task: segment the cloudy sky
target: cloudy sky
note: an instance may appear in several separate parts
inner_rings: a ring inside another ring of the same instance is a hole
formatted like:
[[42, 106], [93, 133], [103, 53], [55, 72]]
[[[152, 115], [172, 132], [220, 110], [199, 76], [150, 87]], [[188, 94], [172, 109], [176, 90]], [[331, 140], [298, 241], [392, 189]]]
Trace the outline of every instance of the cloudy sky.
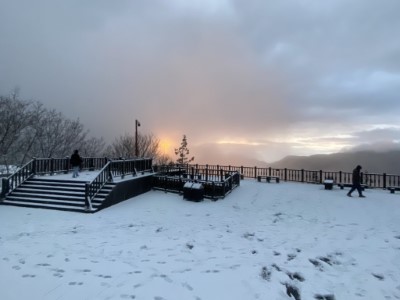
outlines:
[[198, 163], [241, 159], [245, 157], [271, 162], [290, 154], [301, 155], [336, 152], [351, 149], [398, 147], [400, 140], [400, 0], [273, 0], [269, 1], [255, 0], [146, 0], [141, 1], [73, 0], [0, 0], [0, 94], [7, 94], [18, 86], [21, 98], [39, 101], [73, 119], [79, 118], [93, 136], [102, 137], [111, 142], [119, 135], [134, 132], [135, 118], [141, 122], [140, 132], [152, 133], [161, 139], [163, 151], [167, 153], [179, 146], [183, 134], [187, 135], [190, 148]]

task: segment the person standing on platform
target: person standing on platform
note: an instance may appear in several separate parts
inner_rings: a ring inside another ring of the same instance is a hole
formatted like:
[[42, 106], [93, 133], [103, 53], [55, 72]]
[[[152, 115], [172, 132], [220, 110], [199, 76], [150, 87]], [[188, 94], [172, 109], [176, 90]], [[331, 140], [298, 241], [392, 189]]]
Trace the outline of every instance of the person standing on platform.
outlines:
[[70, 163], [72, 167], [73, 171], [72, 177], [75, 178], [79, 176], [79, 171], [81, 167], [82, 163], [82, 159], [79, 154], [78, 151], [79, 150], [75, 150], [73, 154], [72, 154], [70, 159]]

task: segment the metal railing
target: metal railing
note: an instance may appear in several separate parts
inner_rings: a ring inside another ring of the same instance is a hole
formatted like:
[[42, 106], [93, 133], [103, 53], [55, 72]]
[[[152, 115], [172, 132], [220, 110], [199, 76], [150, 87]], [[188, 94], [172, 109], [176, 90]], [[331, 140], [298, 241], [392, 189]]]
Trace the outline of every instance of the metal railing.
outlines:
[[[175, 169], [177, 171], [181, 170], [190, 175], [195, 174], [223, 174], [230, 171], [236, 171], [240, 173], [241, 177], [246, 178], [256, 178], [259, 176], [276, 176], [285, 181], [322, 184], [325, 179], [333, 179], [335, 183], [348, 184], [352, 184], [352, 172], [313, 170], [280, 168], [262, 167], [227, 166], [219, 165], [210, 165], [189, 164], [185, 165], [174, 165], [154, 166], [154, 170], [160, 172], [169, 172]], [[383, 174], [371, 173], [361, 173], [361, 182], [371, 188], [380, 188], [384, 189], [395, 186], [400, 187], [400, 175], [381, 173]]]
[[[101, 170], [99, 175], [89, 185], [85, 199], [92, 199], [98, 192], [109, 178], [119, 176], [123, 177], [130, 174], [135, 175], [139, 172], [146, 172], [152, 170], [152, 159], [148, 158], [132, 159], [111, 160], [105, 157], [100, 158], [92, 157], [82, 157], [83, 161], [81, 167], [84, 170]], [[66, 174], [72, 171], [69, 157], [63, 158], [35, 158], [20, 168], [13, 174], [5, 178], [2, 178], [2, 191], [0, 195], [0, 199], [6, 198], [4, 197], [32, 176], [37, 175], [51, 175], [63, 173]]]
[[107, 182], [112, 182], [114, 177], [120, 176], [123, 179], [127, 175], [136, 176], [138, 172], [143, 172], [141, 173], [152, 171], [152, 159], [130, 159], [114, 160], [107, 162], [105, 166], [101, 170], [94, 180], [86, 184], [85, 189], [85, 205], [88, 210], [92, 210], [92, 201], [104, 186]]
[[191, 181], [201, 183], [204, 190], [204, 197], [212, 199], [224, 198], [228, 194], [235, 188], [240, 185], [240, 174], [236, 171], [226, 171], [214, 169], [198, 169], [195, 171], [192, 167], [179, 165], [180, 166], [159, 166], [153, 170], [158, 173], [153, 178], [153, 188], [166, 191], [173, 192], [182, 193], [186, 182]]
[[31, 161], [27, 163], [19, 169], [13, 174], [5, 178], [2, 178], [2, 190], [0, 195], [0, 199], [4, 199], [6, 195], [24, 182], [31, 177], [34, 176], [34, 160], [31, 160]]
[[93, 199], [99, 192], [104, 186], [107, 182], [111, 182], [112, 180], [111, 167], [112, 162], [107, 162], [106, 164], [95, 178], [90, 182], [85, 184], [85, 205], [86, 209], [91, 210], [92, 210], [92, 201]]

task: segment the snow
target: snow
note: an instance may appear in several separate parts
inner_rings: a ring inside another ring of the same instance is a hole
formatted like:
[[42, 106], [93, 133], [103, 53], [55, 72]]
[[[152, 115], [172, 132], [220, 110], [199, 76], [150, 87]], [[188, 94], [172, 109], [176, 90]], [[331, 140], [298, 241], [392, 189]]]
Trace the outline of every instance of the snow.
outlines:
[[[51, 179], [58, 180], [82, 181], [89, 182], [93, 181], [99, 174], [99, 171], [90, 171], [84, 170], [86, 171], [80, 171], [78, 177], [74, 178], [72, 177], [72, 173], [62, 174], [64, 173], [46, 176]], [[121, 176], [117, 176], [113, 177], [113, 182], [118, 182], [134, 178], [132, 177], [138, 178], [144, 176], [149, 176], [150, 173], [147, 172], [145, 173], [138, 172], [136, 175], [129, 174], [124, 176], [124, 178], [121, 178]]]
[[177, 194], [151, 191], [94, 214], [87, 214], [6, 206], [0, 206], [0, 299], [93, 299], [210, 300], [295, 299], [287, 295], [287, 287], [297, 289], [302, 299], [375, 299], [400, 299], [400, 195], [381, 190], [365, 190], [366, 198], [346, 197], [346, 190], [325, 190], [323, 185], [282, 182], [278, 184], [247, 179], [226, 198], [215, 202], [208, 200], [197, 202], [186, 201]]

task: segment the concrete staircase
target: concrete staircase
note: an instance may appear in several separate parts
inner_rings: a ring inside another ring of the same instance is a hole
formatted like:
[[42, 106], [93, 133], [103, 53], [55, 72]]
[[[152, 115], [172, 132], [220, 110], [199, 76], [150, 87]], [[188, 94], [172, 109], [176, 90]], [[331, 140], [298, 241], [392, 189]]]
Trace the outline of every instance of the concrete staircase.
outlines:
[[28, 207], [52, 209], [79, 212], [94, 212], [98, 210], [115, 185], [114, 183], [108, 183], [103, 187], [92, 201], [92, 211], [85, 210], [85, 189], [86, 181], [68, 180], [57, 180], [41, 178], [37, 178], [29, 179], [10, 193], [6, 197], [0, 204]]

